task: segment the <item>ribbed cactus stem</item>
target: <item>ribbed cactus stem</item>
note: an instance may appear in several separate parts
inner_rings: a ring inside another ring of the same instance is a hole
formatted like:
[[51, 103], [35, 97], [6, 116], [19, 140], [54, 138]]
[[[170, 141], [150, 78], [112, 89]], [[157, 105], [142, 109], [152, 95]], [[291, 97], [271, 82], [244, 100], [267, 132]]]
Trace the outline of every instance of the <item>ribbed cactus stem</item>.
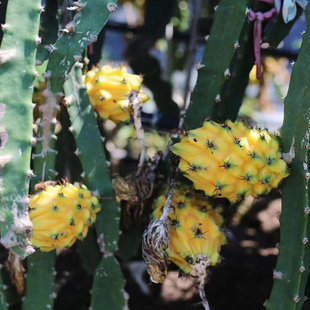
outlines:
[[117, 242], [119, 233], [118, 222], [119, 221], [118, 206], [116, 201], [109, 170], [95, 116], [92, 108], [90, 104], [86, 89], [82, 81], [81, 67], [77, 63], [64, 86], [66, 98], [71, 124], [72, 132], [75, 138], [77, 147], [77, 152], [82, 164], [85, 176], [85, 183], [88, 189], [98, 196], [106, 201], [102, 205], [102, 209], [97, 215], [97, 219], [95, 225], [99, 239], [103, 238], [99, 243], [100, 249], [102, 253], [115, 251], [117, 247]]
[[95, 42], [99, 33], [107, 21], [111, 13], [115, 12], [117, 9], [116, 0], [93, 0], [85, 3], [75, 2], [74, 9], [75, 15], [73, 21], [66, 25], [66, 27], [61, 31], [61, 35], [55, 44], [51, 46], [48, 66], [46, 71], [51, 71], [51, 91], [54, 93], [61, 93], [62, 91], [63, 85], [71, 69], [75, 62], [82, 58], [82, 54], [86, 47], [93, 42]]
[[[48, 253], [44, 253], [38, 250], [36, 253], [30, 256], [27, 260], [27, 275], [26, 279], [27, 289], [26, 297], [25, 297], [23, 309], [28, 310], [45, 309], [52, 308], [56, 295], [53, 291], [53, 286], [55, 274], [55, 268], [54, 270], [56, 256], [56, 252], [54, 251]], [[38, 294], [38, 283], [40, 283], [40, 294]]]
[[121, 272], [113, 253], [117, 248], [119, 233], [119, 217], [118, 208], [103, 147], [95, 116], [88, 97], [86, 89], [82, 81], [82, 70], [80, 64], [76, 64], [69, 76], [69, 78], [64, 87], [71, 123], [72, 131], [76, 141], [77, 147], [77, 152], [82, 164], [85, 175], [85, 183], [89, 189], [98, 195], [102, 201], [101, 206], [101, 210], [97, 215], [97, 219], [95, 225], [98, 238], [98, 244], [103, 256], [96, 271], [92, 292], [92, 309], [97, 310], [102, 309], [103, 303], [108, 309], [122, 310], [126, 303], [123, 288], [124, 284]]
[[[44, 100], [43, 105], [39, 107], [40, 113], [40, 121], [37, 126], [35, 139], [35, 150], [32, 155], [34, 168], [34, 175], [31, 181], [31, 193], [35, 194], [35, 187], [39, 182], [54, 181], [56, 177], [55, 162], [57, 151], [55, 150], [56, 142], [55, 128], [56, 122], [56, 113], [58, 109], [58, 96], [52, 93], [50, 89], [50, 74], [44, 74], [46, 84], [46, 88], [43, 93]], [[24, 302], [24, 310], [28, 310], [43, 309], [48, 307], [52, 308], [53, 306], [55, 295], [53, 291], [54, 271], [56, 255], [55, 251], [43, 253], [39, 249], [35, 254], [30, 256], [27, 260], [28, 272], [26, 280], [27, 290], [27, 295]], [[38, 298], [36, 295], [36, 283], [40, 282], [42, 292]]]
[[[28, 193], [29, 179], [32, 174], [30, 170], [30, 162], [32, 131], [32, 103], [33, 83], [35, 75], [35, 55], [39, 27], [40, 9], [41, 0], [30, 0], [25, 3], [15, 0], [11, 0], [8, 5], [5, 25], [3, 25], [4, 35], [0, 52], [0, 83], [1, 87], [0, 94], [0, 130], [1, 134], [0, 157], [0, 210], [1, 243], [7, 248], [11, 248], [13, 252], [23, 258], [34, 252], [28, 239], [31, 234], [32, 225], [28, 216]], [[18, 23], [16, 18], [18, 15]]]
[[45, 74], [46, 83], [47, 87], [43, 93], [44, 101], [43, 105], [39, 107], [40, 113], [40, 121], [37, 127], [37, 131], [36, 136], [34, 139], [36, 144], [35, 151], [32, 156], [34, 164], [34, 176], [31, 183], [32, 191], [33, 193], [34, 186], [39, 182], [44, 182], [50, 180], [54, 180], [56, 176], [55, 165], [55, 159], [57, 151], [55, 150], [56, 140], [57, 138], [54, 132], [55, 128], [55, 124], [57, 123], [56, 116], [56, 112], [59, 108], [58, 103], [58, 96], [51, 92], [50, 87], [50, 74]]
[[226, 77], [220, 94], [221, 100], [218, 104], [215, 105], [212, 115], [212, 119], [219, 121], [224, 121], [228, 119], [235, 121], [237, 118], [239, 111], [249, 79], [249, 74], [255, 62], [253, 43], [253, 23], [250, 23], [245, 19], [244, 24], [237, 43], [235, 45], [235, 51], [229, 68], [226, 72]]
[[57, 39], [58, 30], [58, 18], [57, 13], [58, 9], [58, 5], [57, 1], [51, 0], [46, 0], [45, 3], [44, 10], [42, 14], [39, 36], [41, 37], [41, 44], [38, 45], [36, 59], [36, 65], [40, 65], [47, 59], [50, 49], [50, 45], [55, 43]]
[[[285, 100], [284, 123], [281, 132], [283, 149], [286, 154], [284, 158], [292, 160], [291, 167], [291, 174], [283, 183], [283, 200], [282, 211], [280, 219], [281, 225], [281, 233], [279, 249], [279, 255], [276, 268], [274, 272], [274, 284], [270, 299], [267, 303], [267, 310], [280, 310], [284, 309], [297, 310], [301, 309], [305, 300], [305, 289], [309, 274], [310, 254], [310, 249], [309, 245], [310, 235], [309, 215], [310, 211], [309, 198], [309, 145], [309, 124], [310, 116], [309, 112], [310, 92], [307, 82], [309, 79], [307, 69], [310, 65], [309, 51], [310, 47], [310, 32], [308, 29], [303, 36], [303, 40], [298, 58], [292, 69], [292, 75], [290, 84], [288, 94]], [[310, 25], [310, 6], [308, 5], [306, 11], [306, 17], [307, 25]]]
[[221, 89], [226, 77], [229, 78], [227, 74], [235, 50], [238, 46], [238, 39], [247, 16], [248, 9], [247, 8], [248, 0], [233, 1], [229, 0], [222, 0], [217, 7], [210, 35], [206, 39], [207, 41], [204, 55], [202, 61], [196, 65], [198, 72], [198, 79], [192, 96], [190, 100], [190, 104], [187, 112], [184, 124], [184, 129], [191, 129], [196, 128], [202, 125], [204, 119], [211, 116], [214, 106], [221, 101]]

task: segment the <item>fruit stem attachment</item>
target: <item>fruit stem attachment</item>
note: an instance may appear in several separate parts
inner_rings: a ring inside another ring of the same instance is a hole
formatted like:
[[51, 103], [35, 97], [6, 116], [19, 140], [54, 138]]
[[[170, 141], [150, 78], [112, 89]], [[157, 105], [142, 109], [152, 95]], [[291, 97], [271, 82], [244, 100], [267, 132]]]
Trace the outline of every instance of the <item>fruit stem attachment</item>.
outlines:
[[163, 283], [166, 277], [168, 260], [165, 251], [170, 245], [170, 240], [169, 221], [168, 219], [172, 205], [172, 199], [173, 191], [175, 180], [173, 173], [170, 175], [169, 186], [166, 198], [166, 202], [164, 206], [162, 214], [160, 218], [152, 221], [151, 222], [148, 227], [143, 234], [142, 241], [142, 254], [146, 264], [148, 265], [147, 269], [150, 276], [152, 282], [157, 283]]
[[206, 296], [204, 288], [204, 283], [200, 283], [199, 286], [198, 290], [199, 292], [200, 297], [205, 310], [210, 310], [210, 307], [207, 299]]
[[140, 143], [141, 151], [139, 161], [137, 174], [138, 174], [142, 171], [141, 170], [144, 165], [146, 156], [146, 150], [144, 138], [145, 138], [144, 134], [144, 130], [142, 125], [141, 116], [141, 98], [139, 97], [139, 93], [136, 91], [132, 90], [128, 96], [129, 100], [131, 109], [132, 107], [133, 113], [134, 125], [139, 143]]
[[210, 308], [205, 292], [204, 287], [207, 276], [207, 267], [210, 266], [210, 260], [208, 256], [202, 255], [198, 255], [197, 257], [196, 264], [193, 268], [192, 274], [193, 276], [198, 278], [198, 291], [203, 305], [205, 310], [210, 310]]

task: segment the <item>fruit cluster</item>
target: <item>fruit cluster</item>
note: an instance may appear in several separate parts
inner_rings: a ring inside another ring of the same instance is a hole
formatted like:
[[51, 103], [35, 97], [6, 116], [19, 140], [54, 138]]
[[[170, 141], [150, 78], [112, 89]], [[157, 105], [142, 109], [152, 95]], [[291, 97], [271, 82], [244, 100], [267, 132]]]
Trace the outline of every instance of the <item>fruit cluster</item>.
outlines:
[[30, 240], [34, 246], [39, 248], [43, 251], [50, 251], [59, 247], [63, 248], [72, 246], [77, 239], [81, 240], [85, 238], [89, 227], [96, 221], [96, 214], [100, 209], [98, 198], [92, 196], [90, 191], [83, 185], [75, 185], [68, 183], [54, 186], [50, 185], [46, 187], [40, 192], [30, 198], [29, 211], [29, 215], [33, 225], [33, 229], [32, 236]]
[[282, 159], [282, 154], [280, 150], [279, 140], [265, 129], [263, 130], [248, 128], [243, 122], [237, 121], [235, 123], [228, 121], [221, 125], [210, 120], [205, 120], [203, 127], [190, 131], [181, 139], [180, 143], [176, 143], [172, 148], [172, 152], [180, 157], [179, 167], [186, 177], [194, 183], [194, 187], [199, 190], [203, 190], [207, 196], [214, 197], [226, 197], [233, 203], [243, 200], [247, 196], [257, 197], [266, 194], [273, 188], [277, 188], [280, 181], [288, 175], [286, 162]]
[[[202, 257], [206, 258], [208, 265], [215, 265], [219, 259], [219, 253], [222, 245], [225, 244], [226, 239], [220, 228], [223, 221], [222, 216], [214, 209], [211, 206], [202, 193], [197, 192], [190, 187], [185, 185], [178, 185], [174, 190], [172, 200], [171, 212], [169, 216], [170, 224], [170, 246], [166, 251], [170, 261], [174, 262], [186, 274], [191, 273], [192, 270]], [[162, 195], [156, 200], [153, 215], [155, 219], [160, 218], [164, 206], [166, 202], [166, 196]]]
[[141, 104], [147, 100], [147, 96], [141, 91], [142, 83], [142, 78], [141, 76], [128, 73], [126, 67], [121, 66], [113, 69], [110, 65], [106, 65], [100, 68], [94, 68], [88, 72], [84, 80], [91, 103], [95, 111], [99, 114], [102, 119], [109, 119], [117, 123], [127, 121], [130, 119], [131, 112], [130, 103], [130, 99], [129, 97], [132, 91], [138, 92], [141, 98], [140, 97]]

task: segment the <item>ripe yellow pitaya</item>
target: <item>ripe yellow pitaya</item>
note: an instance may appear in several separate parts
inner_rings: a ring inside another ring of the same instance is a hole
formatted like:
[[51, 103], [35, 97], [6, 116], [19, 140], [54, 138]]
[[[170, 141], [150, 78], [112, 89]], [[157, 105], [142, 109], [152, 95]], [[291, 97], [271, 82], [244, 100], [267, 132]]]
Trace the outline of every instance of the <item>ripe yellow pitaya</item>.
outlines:
[[214, 197], [224, 197], [229, 199], [233, 203], [243, 200], [247, 196], [257, 197], [266, 194], [273, 188], [277, 188], [280, 181], [288, 175], [286, 162], [282, 158], [282, 154], [280, 149], [279, 140], [265, 129], [263, 130], [248, 128], [243, 122], [237, 121], [235, 123], [228, 121], [222, 125], [209, 120], [205, 120], [203, 127], [190, 131], [181, 140], [172, 147], [172, 152], [180, 157], [179, 167], [186, 177], [194, 183], [194, 187], [199, 190], [203, 190], [207, 196]]
[[[216, 210], [212, 208], [210, 204], [203, 194], [196, 191], [189, 186], [179, 184], [173, 191], [171, 211], [169, 215], [170, 227], [169, 226], [170, 236], [170, 245], [166, 250], [169, 260], [175, 263], [184, 273], [196, 275], [198, 266], [203, 262], [204, 266], [215, 265], [218, 261], [220, 257], [219, 253], [222, 245], [227, 241], [220, 227], [223, 221], [222, 217]], [[166, 202], [166, 196], [162, 195], [155, 201], [155, 209], [153, 213], [153, 218], [156, 219], [160, 218], [164, 206]], [[149, 268], [149, 272], [152, 272], [152, 268]]]
[[147, 100], [147, 96], [141, 91], [142, 83], [142, 78], [141, 76], [128, 73], [126, 67], [122, 66], [113, 69], [110, 65], [106, 65], [100, 68], [95, 68], [89, 71], [86, 76], [84, 82], [86, 86], [90, 101], [95, 111], [99, 114], [102, 119], [109, 119], [117, 123], [127, 121], [130, 119], [131, 111], [129, 97], [132, 91], [138, 92], [139, 93], [141, 104]]
[[63, 248], [72, 246], [77, 239], [81, 240], [85, 238], [89, 227], [96, 221], [96, 213], [100, 210], [99, 201], [97, 197], [92, 196], [90, 191], [83, 185], [74, 185], [67, 182], [62, 185], [49, 185], [43, 188], [43, 190], [30, 198], [29, 211], [29, 215], [33, 225], [32, 236], [30, 240], [34, 246], [39, 248], [43, 251], [50, 251], [57, 248]]

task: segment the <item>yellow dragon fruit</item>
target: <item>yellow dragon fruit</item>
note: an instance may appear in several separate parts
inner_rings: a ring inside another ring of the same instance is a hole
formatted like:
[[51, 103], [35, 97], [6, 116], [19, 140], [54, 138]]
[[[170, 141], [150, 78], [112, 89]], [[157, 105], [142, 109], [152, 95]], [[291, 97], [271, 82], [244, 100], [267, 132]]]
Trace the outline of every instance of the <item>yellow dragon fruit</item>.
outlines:
[[[178, 185], [173, 191], [171, 211], [169, 215], [170, 225], [170, 245], [166, 250], [169, 260], [175, 263], [185, 274], [194, 273], [197, 266], [204, 260], [206, 266], [215, 265], [220, 258], [219, 254], [221, 246], [225, 244], [226, 240], [225, 236], [220, 228], [223, 221], [222, 217], [216, 210], [212, 208], [210, 204], [203, 194], [196, 191], [189, 186], [185, 185]], [[166, 202], [166, 196], [162, 195], [155, 202], [155, 209], [153, 213], [153, 218], [156, 219], [160, 218], [164, 206]]]
[[43, 190], [30, 198], [29, 211], [29, 215], [33, 225], [33, 229], [32, 236], [30, 240], [34, 246], [39, 248], [43, 251], [50, 251], [57, 248], [63, 248], [72, 246], [78, 238], [81, 240], [85, 238], [89, 227], [96, 221], [96, 213], [100, 210], [99, 201], [97, 197], [92, 196], [90, 191], [83, 185], [74, 185], [70, 183], [65, 183], [57, 186], [49, 185], [43, 188]]
[[147, 96], [141, 91], [142, 83], [142, 78], [141, 76], [128, 73], [126, 67], [121, 66], [114, 68], [109, 65], [106, 65], [100, 68], [95, 68], [89, 71], [86, 76], [84, 82], [86, 86], [90, 101], [95, 111], [99, 114], [102, 119], [110, 119], [116, 123], [130, 120], [131, 110], [129, 97], [132, 91], [138, 92], [139, 93], [141, 104], [147, 100]]
[[234, 123], [229, 121], [221, 125], [210, 120], [206, 120], [201, 128], [189, 131], [186, 136], [182, 137], [181, 141], [173, 145], [172, 152], [180, 157], [179, 168], [189, 180], [193, 182], [195, 188], [199, 190], [203, 190], [207, 196], [228, 198], [233, 203], [243, 200], [247, 196], [257, 197], [266, 194], [273, 188], [277, 188], [281, 180], [288, 176], [287, 165], [285, 161], [281, 159], [282, 155], [278, 139], [269, 133], [266, 129], [262, 130], [249, 128], [242, 122], [238, 121]]

